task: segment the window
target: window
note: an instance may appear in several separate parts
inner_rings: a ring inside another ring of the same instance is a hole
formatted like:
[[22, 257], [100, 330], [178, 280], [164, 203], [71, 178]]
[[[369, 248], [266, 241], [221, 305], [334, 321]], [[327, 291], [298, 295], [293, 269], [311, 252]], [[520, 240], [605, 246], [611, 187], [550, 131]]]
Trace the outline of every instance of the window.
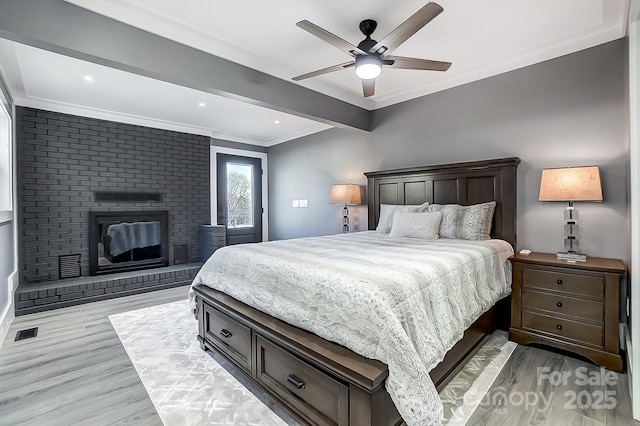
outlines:
[[252, 185], [253, 165], [227, 163], [227, 207], [228, 213], [227, 228], [253, 227], [253, 196]]
[[4, 100], [0, 93], [0, 212], [5, 211], [10, 211], [13, 209], [12, 202], [12, 185], [13, 187], [12, 170], [11, 129], [11, 119], [6, 107]]

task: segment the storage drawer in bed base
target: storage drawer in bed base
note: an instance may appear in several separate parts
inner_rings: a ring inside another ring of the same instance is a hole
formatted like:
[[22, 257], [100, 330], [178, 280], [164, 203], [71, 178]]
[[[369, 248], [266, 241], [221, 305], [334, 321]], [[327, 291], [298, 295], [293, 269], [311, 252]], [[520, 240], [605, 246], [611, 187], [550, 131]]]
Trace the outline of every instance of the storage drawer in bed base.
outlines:
[[[280, 321], [239, 302], [224, 294], [208, 288], [196, 287], [199, 330], [198, 339], [203, 349], [216, 351], [233, 364], [239, 367], [252, 382], [266, 391], [290, 413], [304, 424], [323, 426], [347, 426], [351, 425], [398, 426], [402, 424], [402, 420], [384, 387], [384, 382], [388, 374], [388, 367], [379, 361], [364, 358], [339, 345], [324, 340], [319, 337]], [[248, 328], [252, 333], [250, 370], [234, 356], [234, 352], [221, 347], [215, 334], [207, 331], [212, 311], [224, 318], [231, 318], [239, 326]], [[304, 378], [311, 387], [323, 388], [330, 395], [302, 396], [287, 390], [282, 382], [288, 378], [277, 377], [276, 371], [290, 364], [295, 381]], [[265, 361], [272, 363], [266, 366]]]
[[348, 425], [348, 386], [339, 380], [307, 363], [269, 340], [257, 334], [256, 338], [257, 360], [257, 367], [256, 376], [271, 392], [277, 394], [279, 398], [284, 400], [313, 423], [324, 426], [343, 425]]
[[[290, 413], [303, 423], [318, 426], [398, 426], [404, 423], [383, 385], [388, 374], [388, 367], [382, 362], [365, 358], [343, 347], [285, 323], [235, 300], [229, 296], [206, 287], [195, 287], [199, 328], [198, 339], [203, 350], [214, 350], [235, 365], [255, 384], [267, 392]], [[497, 329], [497, 321], [502, 317], [508, 317], [508, 311], [502, 313], [500, 308], [509, 304], [508, 300], [489, 310], [465, 332], [465, 336], [447, 355], [441, 364], [432, 371], [431, 375], [438, 390], [442, 389], [453, 376], [481, 345], [485, 337]], [[219, 343], [215, 333], [207, 332], [207, 322], [211, 317], [211, 312], [221, 316], [222, 320], [231, 317], [233, 325], [250, 330], [251, 336], [250, 359], [248, 365], [234, 356], [236, 351], [230, 351]], [[308, 385], [317, 389], [323, 388], [328, 395], [307, 397], [291, 387]]]
[[244, 369], [250, 372], [252, 369], [253, 360], [252, 351], [252, 333], [250, 328], [231, 316], [226, 314], [215, 308], [206, 304], [203, 305], [204, 325], [205, 338], [239, 366]]

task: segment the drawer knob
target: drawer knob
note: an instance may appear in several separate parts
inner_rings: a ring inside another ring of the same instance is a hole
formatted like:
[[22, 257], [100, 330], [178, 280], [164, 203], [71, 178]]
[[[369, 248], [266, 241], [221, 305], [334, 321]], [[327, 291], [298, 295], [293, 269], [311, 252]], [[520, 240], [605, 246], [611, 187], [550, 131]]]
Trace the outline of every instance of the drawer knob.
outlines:
[[563, 306], [562, 302], [557, 302], [556, 305], [559, 309], [560, 308]]
[[294, 375], [290, 374], [287, 378], [287, 382], [293, 386], [298, 389], [305, 389], [306, 385], [304, 381], [302, 381]]
[[563, 280], [562, 279], [558, 279], [557, 282], [558, 285], [562, 285], [563, 284]]
[[227, 339], [232, 337], [232, 333], [225, 329], [221, 329], [220, 331], [220, 335]]
[[557, 326], [556, 324], [556, 329], [558, 330], [562, 330], [562, 326], [563, 325], [559, 324]]

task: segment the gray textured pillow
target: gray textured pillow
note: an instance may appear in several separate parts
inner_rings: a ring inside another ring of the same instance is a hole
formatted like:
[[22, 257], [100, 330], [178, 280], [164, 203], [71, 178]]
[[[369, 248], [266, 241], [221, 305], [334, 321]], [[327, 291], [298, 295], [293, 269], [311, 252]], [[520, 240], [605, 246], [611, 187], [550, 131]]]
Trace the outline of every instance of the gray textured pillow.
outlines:
[[490, 235], [493, 215], [495, 209], [496, 201], [468, 206], [463, 206], [455, 204], [444, 205], [432, 204], [428, 206], [428, 211], [439, 211], [443, 213], [439, 234], [441, 238], [461, 239], [470, 240], [482, 240], [491, 239]]
[[403, 212], [395, 211], [392, 228], [389, 236], [393, 238], [415, 238], [431, 240], [439, 238], [439, 231], [442, 217], [442, 213], [438, 211], [434, 212]]
[[427, 211], [428, 203], [424, 203], [421, 205], [398, 205], [380, 204], [380, 216], [377, 227], [376, 226], [376, 231], [380, 233], [389, 233], [392, 227], [394, 216], [395, 211], [406, 212], [410, 212]]

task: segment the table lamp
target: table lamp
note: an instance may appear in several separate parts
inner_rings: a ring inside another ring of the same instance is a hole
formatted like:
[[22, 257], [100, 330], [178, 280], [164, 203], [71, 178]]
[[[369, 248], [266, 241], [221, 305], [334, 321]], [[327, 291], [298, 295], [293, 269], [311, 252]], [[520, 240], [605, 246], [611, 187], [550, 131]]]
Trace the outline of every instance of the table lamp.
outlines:
[[349, 232], [349, 217], [348, 205], [357, 205], [361, 204], [361, 193], [360, 186], [356, 184], [338, 184], [332, 185], [331, 192], [331, 204], [344, 204], [343, 213], [343, 233]]
[[586, 254], [578, 253], [578, 240], [577, 236], [578, 220], [578, 212], [572, 204], [576, 201], [602, 201], [603, 199], [599, 168], [598, 166], [588, 166], [586, 167], [576, 167], [543, 169], [542, 173], [539, 196], [539, 201], [566, 201], [568, 205], [564, 213], [564, 247], [565, 251], [557, 253], [557, 258], [569, 261], [586, 261]]

